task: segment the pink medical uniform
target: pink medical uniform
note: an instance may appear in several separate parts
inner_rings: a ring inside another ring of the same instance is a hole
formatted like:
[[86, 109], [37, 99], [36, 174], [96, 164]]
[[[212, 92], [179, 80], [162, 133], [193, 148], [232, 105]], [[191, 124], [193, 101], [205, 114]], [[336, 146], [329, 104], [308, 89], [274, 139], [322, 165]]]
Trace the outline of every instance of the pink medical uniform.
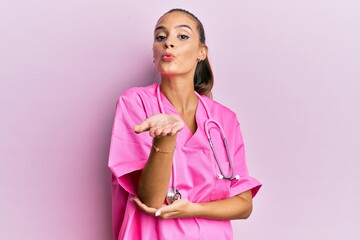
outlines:
[[[116, 112], [112, 133], [109, 157], [109, 167], [112, 173], [112, 194], [113, 228], [115, 239], [147, 240], [166, 239], [185, 239], [189, 240], [196, 239], [202, 240], [211, 239], [233, 239], [232, 225], [229, 220], [213, 220], [202, 218], [191, 218], [162, 220], [154, 216], [148, 215], [138, 208], [129, 199], [136, 194], [136, 189], [128, 173], [143, 169], [150, 153], [152, 144], [152, 139], [147, 132], [137, 134], [133, 132], [132, 127], [149, 117], [160, 112], [156, 91], [158, 84], [155, 83], [146, 87], [131, 88], [121, 95], [117, 103]], [[228, 198], [251, 189], [253, 198], [261, 186], [259, 182], [248, 174], [245, 158], [243, 139], [240, 130], [240, 126], [235, 113], [213, 100], [205, 96], [201, 96], [211, 113], [212, 118], [219, 122], [223, 128], [227, 139], [234, 168], [234, 173], [239, 175], [241, 179], [230, 181], [218, 178], [219, 168], [215, 160], [204, 130], [204, 123], [208, 118], [204, 107], [199, 100], [196, 112], [197, 131], [193, 134], [186, 125], [178, 134], [176, 143], [175, 156], [176, 179], [177, 187], [182, 194], [182, 198], [186, 198], [193, 202], [208, 202]], [[227, 176], [232, 173], [222, 140], [218, 131], [211, 126], [210, 130], [217, 153], [219, 157], [220, 164]], [[164, 95], [160, 92], [160, 97], [166, 114], [178, 114], [175, 109]], [[172, 187], [173, 175], [168, 187]]]

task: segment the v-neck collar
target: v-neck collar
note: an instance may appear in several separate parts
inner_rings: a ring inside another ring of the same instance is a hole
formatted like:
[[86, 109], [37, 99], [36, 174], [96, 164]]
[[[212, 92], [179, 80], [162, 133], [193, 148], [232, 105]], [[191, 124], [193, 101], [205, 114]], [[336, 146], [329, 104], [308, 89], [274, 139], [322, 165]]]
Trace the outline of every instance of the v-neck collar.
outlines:
[[[199, 108], [201, 104], [199, 98], [197, 105], [195, 113], [195, 119], [197, 127], [196, 131], [193, 134], [192, 132], [181, 116], [177, 111], [173, 105], [171, 103], [161, 91], [159, 88], [160, 96], [160, 100], [162, 101], [164, 108], [165, 113], [170, 113], [165, 110], [171, 111], [169, 112], [178, 115], [184, 122], [184, 127], [179, 133], [183, 136], [179, 139], [179, 143], [183, 146], [190, 144], [194, 138], [198, 135], [199, 135], [199, 127], [200, 129], [199, 119], [198, 114], [199, 116]], [[160, 85], [156, 86], [160, 88]]]

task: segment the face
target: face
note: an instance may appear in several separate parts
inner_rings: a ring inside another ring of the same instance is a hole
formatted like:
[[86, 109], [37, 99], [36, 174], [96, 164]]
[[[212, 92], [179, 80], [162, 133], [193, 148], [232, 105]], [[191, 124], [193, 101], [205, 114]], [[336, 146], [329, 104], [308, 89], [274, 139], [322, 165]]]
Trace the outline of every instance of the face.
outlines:
[[154, 35], [153, 51], [154, 63], [159, 73], [163, 75], [176, 75], [189, 74], [193, 76], [197, 65], [198, 61], [206, 58], [207, 49], [205, 45], [201, 44], [199, 38], [199, 34], [196, 27], [196, 22], [191, 18], [185, 14], [180, 12], [173, 12], [167, 14], [160, 18], [156, 25]]

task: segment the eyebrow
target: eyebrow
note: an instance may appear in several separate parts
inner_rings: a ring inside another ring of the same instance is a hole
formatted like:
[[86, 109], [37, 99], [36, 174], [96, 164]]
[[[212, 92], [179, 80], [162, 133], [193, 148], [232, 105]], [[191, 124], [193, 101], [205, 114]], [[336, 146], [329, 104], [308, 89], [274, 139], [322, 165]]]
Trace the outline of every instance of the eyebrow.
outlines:
[[[185, 24], [183, 24], [175, 26], [175, 28], [180, 28], [184, 27], [190, 29], [192, 31], [191, 27]], [[156, 32], [158, 30], [163, 30], [167, 29], [163, 26], [159, 26], [155, 28], [154, 32]]]

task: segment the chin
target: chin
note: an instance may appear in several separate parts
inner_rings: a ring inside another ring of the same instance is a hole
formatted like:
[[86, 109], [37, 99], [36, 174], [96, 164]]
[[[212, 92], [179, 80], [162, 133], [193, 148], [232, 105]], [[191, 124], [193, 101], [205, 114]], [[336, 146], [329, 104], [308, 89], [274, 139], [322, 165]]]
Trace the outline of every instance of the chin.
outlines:
[[174, 69], [163, 68], [159, 68], [158, 71], [161, 75], [173, 75], [178, 74], [178, 72], [173, 70]]

